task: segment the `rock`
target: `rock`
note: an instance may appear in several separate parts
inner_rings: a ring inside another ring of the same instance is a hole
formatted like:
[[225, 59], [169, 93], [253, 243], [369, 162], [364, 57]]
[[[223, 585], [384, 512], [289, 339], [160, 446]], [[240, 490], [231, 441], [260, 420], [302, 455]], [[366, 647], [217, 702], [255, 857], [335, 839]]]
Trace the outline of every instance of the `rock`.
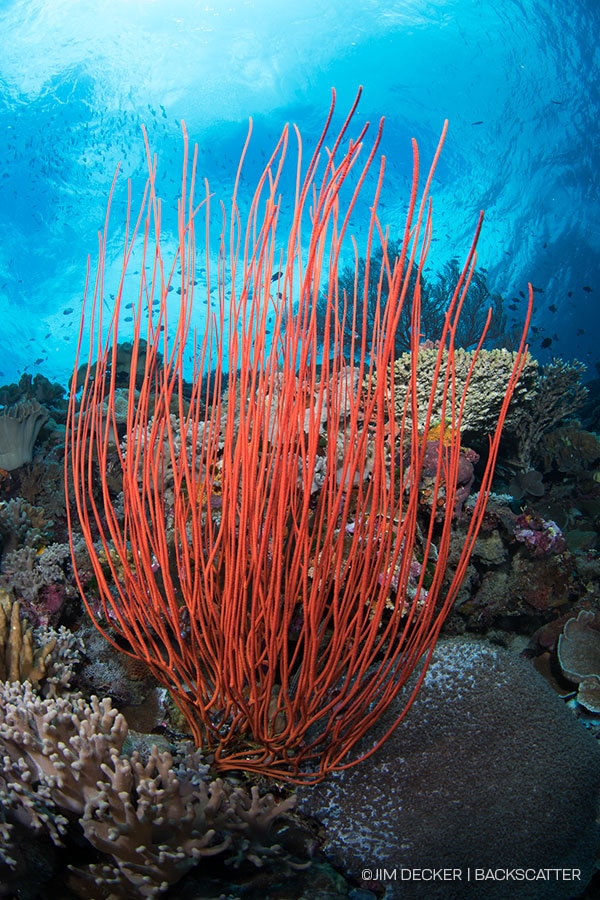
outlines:
[[[592, 875], [598, 836], [597, 815], [600, 786], [600, 750], [595, 741], [530, 664], [507, 651], [462, 637], [440, 641], [417, 699], [404, 720], [376, 753], [356, 766], [331, 776], [321, 784], [299, 790], [299, 810], [320, 819], [327, 831], [326, 857], [342, 871], [361, 881], [362, 870], [387, 870], [387, 877], [372, 880], [363, 886], [387, 888], [386, 898], [466, 900], [569, 900], [579, 895]], [[390, 710], [376, 728], [382, 734], [394, 719]], [[476, 869], [491, 877], [476, 881]], [[402, 709], [398, 700], [395, 715]]]

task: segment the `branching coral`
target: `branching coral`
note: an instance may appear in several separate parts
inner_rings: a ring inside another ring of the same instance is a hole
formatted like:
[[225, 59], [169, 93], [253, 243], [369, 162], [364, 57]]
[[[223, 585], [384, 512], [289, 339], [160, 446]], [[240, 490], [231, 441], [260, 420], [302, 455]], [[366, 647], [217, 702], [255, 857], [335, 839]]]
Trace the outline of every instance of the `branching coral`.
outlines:
[[71, 579], [70, 549], [67, 544], [53, 543], [36, 550], [29, 546], [14, 550], [3, 555], [0, 570], [0, 586], [13, 590], [20, 599], [29, 619], [36, 625], [46, 625], [56, 621], [66, 600], [78, 595]]
[[505, 431], [513, 448], [511, 463], [515, 468], [526, 471], [532, 468], [532, 463], [543, 435], [550, 431], [564, 419], [574, 414], [585, 401], [588, 392], [581, 381], [581, 376], [586, 367], [577, 361], [569, 362], [556, 359], [549, 364], [543, 367], [526, 395], [515, 407], [515, 414]]
[[51, 540], [53, 522], [48, 519], [45, 509], [39, 506], [34, 506], [19, 496], [8, 501], [0, 501], [0, 536], [2, 540], [2, 553], [8, 553], [20, 547], [39, 548]]
[[11, 682], [28, 680], [36, 685], [46, 676], [48, 669], [48, 658], [51, 654], [56, 643], [55, 639], [34, 651], [33, 630], [21, 621], [18, 601], [11, 601], [7, 592], [3, 591], [0, 594], [0, 681], [7, 681]]
[[64, 688], [69, 685], [74, 666], [79, 660], [83, 648], [80, 641], [67, 629], [40, 628], [32, 629], [26, 620], [22, 618], [19, 602], [7, 591], [0, 589], [0, 681], [16, 682], [30, 681], [38, 690], [43, 687], [44, 693], [52, 694], [60, 687]]

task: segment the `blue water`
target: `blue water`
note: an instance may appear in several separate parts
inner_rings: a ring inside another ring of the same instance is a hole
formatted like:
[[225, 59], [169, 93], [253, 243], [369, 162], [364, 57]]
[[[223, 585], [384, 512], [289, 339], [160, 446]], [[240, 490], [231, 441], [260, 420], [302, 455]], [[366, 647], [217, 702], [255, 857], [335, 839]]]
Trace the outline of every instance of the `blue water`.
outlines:
[[386, 119], [384, 149], [389, 158], [384, 212], [393, 235], [401, 231], [410, 177], [409, 139], [417, 137], [424, 160], [431, 156], [444, 119], [450, 119], [450, 131], [434, 183], [434, 236], [430, 264], [435, 271], [449, 258], [466, 252], [480, 207], [486, 209], [486, 223], [479, 247], [479, 263], [488, 269], [488, 285], [511, 301], [530, 279], [538, 291], [531, 348], [542, 362], [556, 355], [583, 360], [593, 376], [599, 355], [597, 303], [600, 299], [600, 78], [600, 5], [594, 0], [580, 2], [451, 0], [382, 3], [375, 0], [338, 0], [194, 2], [190, 0], [102, 0], [1, 0], [0, 15], [0, 383], [14, 380], [26, 369], [66, 383], [72, 364], [88, 254], [95, 256], [110, 183], [120, 161], [123, 175], [113, 209], [116, 235], [123, 218], [128, 176], [138, 191], [143, 185], [142, 123], [159, 158], [160, 185], [169, 209], [179, 177], [182, 117], [200, 149], [200, 174], [227, 201], [250, 115], [255, 119], [254, 143], [247, 173], [249, 185], [285, 121], [296, 121], [309, 148], [319, 132], [335, 85], [340, 113], [349, 106], [360, 83], [365, 87], [356, 121]]

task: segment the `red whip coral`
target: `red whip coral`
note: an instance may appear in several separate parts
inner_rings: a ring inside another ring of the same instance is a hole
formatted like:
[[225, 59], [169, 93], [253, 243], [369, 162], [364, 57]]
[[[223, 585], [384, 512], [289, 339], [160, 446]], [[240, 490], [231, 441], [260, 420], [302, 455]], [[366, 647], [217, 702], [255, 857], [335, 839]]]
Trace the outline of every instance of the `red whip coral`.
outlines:
[[[433, 398], [423, 424], [417, 405], [417, 366], [420, 336], [419, 282], [431, 236], [430, 186], [445, 130], [419, 200], [419, 154], [413, 141], [414, 175], [400, 257], [391, 262], [378, 212], [386, 159], [379, 160], [368, 222], [366, 260], [376, 244], [383, 250], [379, 270], [368, 264], [353, 304], [338, 289], [337, 274], [359, 196], [376, 161], [382, 122], [367, 150], [367, 125], [350, 137], [356, 102], [329, 149], [326, 145], [334, 109], [306, 166], [298, 129], [293, 186], [282, 176], [291, 132], [286, 126], [260, 177], [245, 220], [238, 203], [246, 145], [242, 153], [230, 209], [222, 208], [217, 265], [210, 256], [211, 198], [207, 184], [200, 204], [194, 197], [197, 156], [189, 163], [186, 130], [176, 259], [166, 262], [161, 249], [161, 207], [156, 192], [156, 166], [148, 151], [148, 186], [137, 221], [128, 223], [121, 280], [108, 330], [103, 327], [103, 280], [108, 222], [101, 240], [99, 269], [91, 304], [90, 358], [82, 374], [79, 408], [73, 390], [69, 409], [67, 479], [74, 512], [86, 541], [102, 605], [86, 597], [89, 612], [108, 638], [143, 660], [172, 693], [199, 744], [211, 750], [218, 769], [240, 768], [298, 781], [315, 779], [354, 762], [350, 751], [397, 695], [418, 663], [428, 658], [459, 588], [484, 511], [503, 421], [524, 360], [524, 338], [515, 360], [460, 559], [449, 585], [445, 581], [461, 454], [460, 431], [466, 389], [455, 390], [455, 333], [475, 263], [475, 238], [441, 332], [432, 396], [442, 387], [442, 421], [448, 424], [447, 439], [438, 443], [433, 494], [444, 496], [445, 515], [423, 511], [419, 491], [432, 421]], [[142, 242], [144, 255], [137, 298], [133, 303], [134, 335], [124, 444], [113, 450], [116, 354], [125, 302], [125, 277], [136, 240]], [[395, 330], [405, 303], [411, 308], [413, 370], [400, 415], [394, 393]], [[201, 215], [206, 236], [207, 330], [199, 341], [191, 336], [196, 236]], [[370, 284], [385, 285], [387, 298], [368, 325], [365, 297]], [[320, 353], [315, 305], [326, 279], [328, 308]], [[174, 284], [180, 292], [179, 317], [170, 336], [167, 297]], [[194, 357], [193, 387], [186, 397], [184, 370], [189, 353]], [[292, 225], [282, 234], [280, 220], [287, 201], [294, 207]], [[110, 487], [119, 471], [123, 499], [117, 510]], [[144, 346], [144, 379], [136, 395], [136, 369]], [[415, 586], [412, 571], [417, 548], [422, 571]], [[396, 447], [409, 448], [398, 461]], [[419, 684], [406, 699], [405, 713]]]

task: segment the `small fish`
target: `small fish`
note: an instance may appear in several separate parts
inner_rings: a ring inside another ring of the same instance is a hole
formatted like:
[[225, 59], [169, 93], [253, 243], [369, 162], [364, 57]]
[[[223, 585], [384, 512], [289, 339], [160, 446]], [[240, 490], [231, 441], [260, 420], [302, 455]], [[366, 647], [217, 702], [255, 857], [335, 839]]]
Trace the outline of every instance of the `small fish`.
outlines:
[[573, 291], [569, 291], [567, 295], [569, 298], [573, 297]]
[[69, 315], [73, 313], [73, 308], [65, 308], [67, 309], [63, 310], [63, 315]]
[[557, 105], [562, 105], [563, 101], [558, 100], [554, 99], [551, 99], [551, 103]]
[[508, 305], [508, 309], [514, 311], [518, 309], [518, 304], [514, 303]]
[[581, 335], [585, 334], [585, 329], [581, 328], [579, 328], [576, 333], [577, 336], [581, 336]]
[[532, 285], [532, 289], [534, 293], [544, 293], [544, 289], [539, 287], [536, 287]]
[[549, 311], [553, 313], [557, 312], [557, 308], [555, 304], [551, 304], [548, 308]]
[[484, 120], [478, 120], [471, 123], [472, 126], [476, 126], [480, 125], [484, 123]]
[[41, 365], [44, 361], [44, 358], [39, 358], [35, 360], [34, 365], [37, 366]]
[[281, 278], [283, 274], [282, 272], [278, 272], [271, 276], [271, 282], [279, 280], [279, 278]]
[[587, 285], [586, 285], [584, 286], [583, 287], [583, 291], [587, 293], [588, 293], [592, 292], [593, 288]]
[[521, 289], [519, 292], [520, 297], [524, 299], [525, 297], [525, 295], [523, 291]]
[[543, 339], [541, 343], [541, 347], [544, 349], [548, 348], [552, 345], [553, 341], [552, 338], [547, 337]]

